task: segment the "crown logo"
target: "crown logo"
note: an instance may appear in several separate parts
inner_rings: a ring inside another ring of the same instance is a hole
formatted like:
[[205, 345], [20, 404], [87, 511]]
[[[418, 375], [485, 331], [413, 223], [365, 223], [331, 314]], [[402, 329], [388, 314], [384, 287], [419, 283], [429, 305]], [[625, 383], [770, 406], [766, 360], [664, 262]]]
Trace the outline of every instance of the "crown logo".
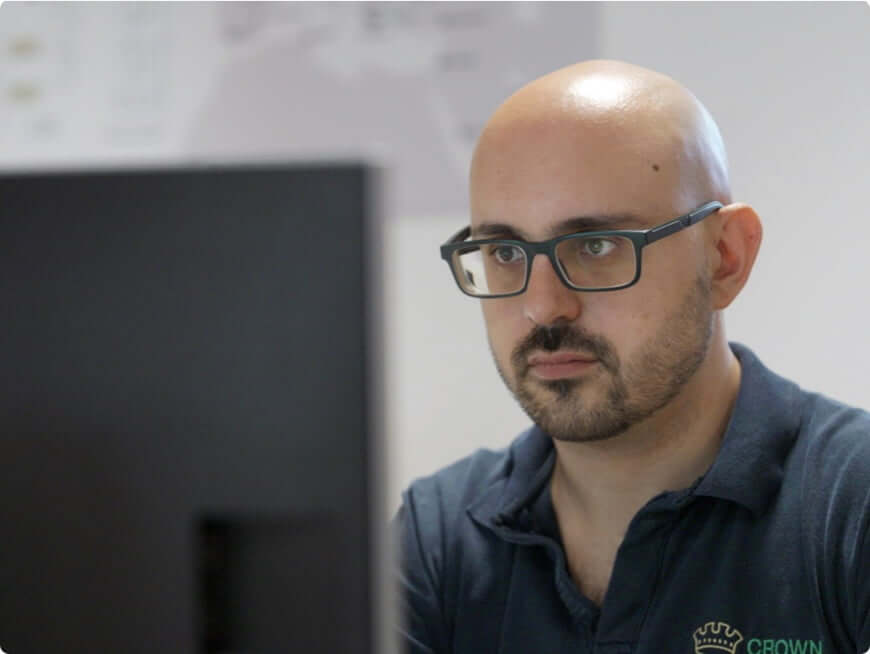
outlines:
[[695, 654], [735, 654], [738, 646], [743, 639], [742, 634], [736, 629], [724, 622], [708, 622], [696, 629], [693, 635], [695, 646]]

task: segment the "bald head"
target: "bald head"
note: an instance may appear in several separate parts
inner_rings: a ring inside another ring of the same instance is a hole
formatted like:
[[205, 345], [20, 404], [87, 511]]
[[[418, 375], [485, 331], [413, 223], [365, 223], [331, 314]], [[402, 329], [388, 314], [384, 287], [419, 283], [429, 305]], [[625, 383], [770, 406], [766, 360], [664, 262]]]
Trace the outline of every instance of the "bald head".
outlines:
[[[709, 113], [691, 92], [665, 75], [623, 62], [596, 60], [575, 64], [537, 79], [515, 93], [497, 109], [482, 132], [473, 157], [471, 173], [472, 212], [483, 211], [477, 189], [496, 186], [509, 193], [517, 184], [534, 183], [536, 169], [575, 181], [601, 210], [623, 209], [626, 204], [667, 215], [674, 211], [689, 210], [709, 200], [731, 201], [725, 150], [718, 128]], [[582, 182], [594, 171], [592, 188]]]

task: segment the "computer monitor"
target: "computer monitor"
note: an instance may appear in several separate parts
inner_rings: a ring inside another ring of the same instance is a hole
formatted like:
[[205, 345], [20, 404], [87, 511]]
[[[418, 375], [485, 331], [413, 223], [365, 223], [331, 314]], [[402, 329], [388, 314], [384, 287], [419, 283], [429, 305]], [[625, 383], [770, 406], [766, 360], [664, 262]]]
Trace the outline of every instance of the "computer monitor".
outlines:
[[178, 653], [371, 652], [372, 626], [369, 478], [370, 445], [367, 233], [373, 198], [372, 172], [357, 164], [316, 164], [29, 173], [0, 175], [0, 477], [0, 646], [9, 654]]

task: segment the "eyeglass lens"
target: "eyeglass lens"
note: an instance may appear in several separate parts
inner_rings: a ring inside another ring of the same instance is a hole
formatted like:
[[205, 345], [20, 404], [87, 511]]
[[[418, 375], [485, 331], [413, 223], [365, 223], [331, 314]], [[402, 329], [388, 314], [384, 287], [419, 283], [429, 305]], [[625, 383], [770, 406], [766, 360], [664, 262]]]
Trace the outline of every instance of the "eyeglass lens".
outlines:
[[[637, 264], [634, 246], [631, 240], [622, 236], [587, 236], [579, 235], [561, 241], [556, 245], [555, 254], [562, 273], [572, 286], [579, 289], [603, 289], [621, 286], [630, 282], [635, 277]], [[453, 263], [461, 284], [468, 293], [475, 295], [497, 295], [514, 293], [524, 288], [528, 267], [526, 253], [522, 248], [507, 242], [496, 242], [454, 251]]]

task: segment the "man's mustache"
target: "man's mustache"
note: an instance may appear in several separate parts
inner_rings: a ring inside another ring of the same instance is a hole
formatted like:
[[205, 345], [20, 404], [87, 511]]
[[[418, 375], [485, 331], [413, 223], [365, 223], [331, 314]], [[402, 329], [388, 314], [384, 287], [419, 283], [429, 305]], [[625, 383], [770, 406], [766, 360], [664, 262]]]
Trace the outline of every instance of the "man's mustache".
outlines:
[[604, 368], [611, 372], [617, 372], [619, 365], [618, 360], [611, 345], [602, 337], [594, 335], [582, 329], [569, 325], [554, 325], [552, 326], [536, 326], [514, 350], [511, 357], [514, 367], [522, 378], [528, 371], [528, 359], [531, 354], [537, 351], [551, 352], [561, 350], [566, 350], [590, 355], [598, 359]]

